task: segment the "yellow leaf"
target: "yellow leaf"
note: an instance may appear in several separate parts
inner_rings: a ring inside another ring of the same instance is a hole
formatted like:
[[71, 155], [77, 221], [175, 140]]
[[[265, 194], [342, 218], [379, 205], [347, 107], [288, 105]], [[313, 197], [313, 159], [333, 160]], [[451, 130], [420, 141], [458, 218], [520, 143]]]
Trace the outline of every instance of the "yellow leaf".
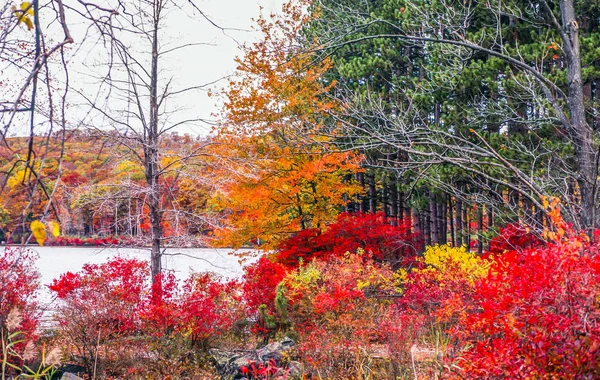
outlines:
[[23, 17], [22, 21], [24, 22], [30, 32], [34, 28], [32, 20], [28, 17]]
[[34, 15], [33, 7], [30, 2], [22, 2], [20, 6], [20, 7], [24, 14], [32, 16]]
[[18, 24], [23, 23], [27, 26], [28, 30], [33, 30], [34, 26], [31, 17], [34, 16], [34, 12], [33, 7], [30, 2], [22, 2], [20, 5], [20, 9], [18, 9], [14, 6], [11, 7], [14, 14], [18, 21], [17, 22]]
[[39, 245], [42, 246], [46, 239], [46, 229], [44, 224], [39, 221], [35, 220], [37, 221], [33, 221], [30, 225], [30, 228], [32, 232], [34, 237]]
[[48, 224], [48, 226], [52, 235], [52, 236], [57, 237], [60, 235], [60, 228], [59, 224], [55, 221], [50, 221]]

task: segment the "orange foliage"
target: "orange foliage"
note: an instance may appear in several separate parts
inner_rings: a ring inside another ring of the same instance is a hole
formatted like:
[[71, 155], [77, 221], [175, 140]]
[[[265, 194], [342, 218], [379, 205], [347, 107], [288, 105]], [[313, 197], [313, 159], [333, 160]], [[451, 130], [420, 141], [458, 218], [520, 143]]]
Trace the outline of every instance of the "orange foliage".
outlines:
[[214, 149], [230, 163], [230, 169], [226, 174], [231, 179], [220, 187], [220, 194], [212, 200], [216, 211], [225, 211], [228, 215], [226, 227], [217, 231], [218, 244], [239, 246], [257, 237], [270, 248], [294, 232], [307, 228], [317, 228], [335, 219], [345, 201], [359, 192], [359, 187], [347, 178], [359, 169], [360, 157], [354, 153], [336, 151], [331, 142], [336, 126], [327, 116], [331, 110], [341, 106], [327, 95], [336, 83], [327, 83], [323, 78], [323, 73], [331, 67], [328, 61], [315, 62], [315, 56], [298, 50], [297, 33], [306, 21], [305, 2], [292, 2], [283, 8], [286, 16], [269, 21], [264, 18], [258, 19], [258, 26], [263, 34], [263, 40], [247, 48], [243, 59], [238, 59], [237, 77], [229, 82], [223, 114], [225, 122], [218, 131]]

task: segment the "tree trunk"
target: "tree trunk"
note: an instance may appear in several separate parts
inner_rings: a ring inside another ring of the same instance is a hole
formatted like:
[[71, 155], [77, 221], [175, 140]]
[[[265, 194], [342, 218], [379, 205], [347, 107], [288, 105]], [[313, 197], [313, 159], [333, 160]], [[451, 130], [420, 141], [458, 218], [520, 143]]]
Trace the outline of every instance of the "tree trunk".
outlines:
[[455, 247], [457, 246], [455, 237], [454, 218], [453, 212], [452, 197], [448, 197], [447, 209], [448, 211], [448, 218], [450, 225], [450, 234], [451, 244], [454, 248]]
[[373, 173], [369, 173], [367, 177], [368, 179], [368, 184], [369, 192], [368, 190], [369, 200], [369, 212], [372, 213], [376, 213], [377, 209], [377, 196], [375, 184], [375, 178]]
[[482, 205], [479, 205], [478, 210], [478, 254], [481, 256], [483, 253], [483, 248], [484, 244], [483, 241], [483, 212]]
[[406, 208], [405, 209], [404, 200], [404, 192], [400, 191], [399, 190], [397, 199], [398, 209], [397, 214], [399, 219], [401, 220], [410, 218], [410, 214]]
[[397, 180], [394, 174], [390, 179], [390, 190], [389, 194], [390, 200], [390, 216], [392, 219], [392, 225], [398, 225], [399, 214], [398, 211], [398, 187]]
[[439, 201], [435, 203], [438, 210], [438, 217], [439, 225], [438, 229], [439, 231], [440, 239], [439, 244], [447, 244], [447, 207], [446, 196], [442, 195], [438, 200]]
[[153, 20], [151, 62], [150, 93], [149, 99], [150, 103], [149, 113], [150, 113], [146, 144], [144, 148], [144, 157], [146, 169], [146, 178], [150, 193], [149, 198], [150, 220], [152, 226], [151, 243], [151, 272], [153, 285], [159, 280], [162, 269], [161, 251], [162, 231], [162, 215], [160, 205], [159, 170], [158, 166], [159, 158], [158, 152], [159, 140], [159, 122], [158, 85], [158, 37], [161, 7], [154, 6]]
[[463, 206], [463, 223], [464, 239], [464, 243], [466, 246], [467, 251], [470, 252], [470, 242], [471, 244], [470, 237], [471, 239], [470, 232], [470, 227], [468, 211], [469, 207], [466, 204], [464, 208]]
[[439, 244], [440, 240], [440, 236], [438, 228], [439, 227], [437, 207], [436, 197], [431, 196], [429, 203], [430, 214], [431, 240], [431, 245]]
[[461, 198], [457, 197], [456, 202], [456, 214], [455, 212], [456, 218], [455, 222], [456, 234], [456, 246], [459, 247], [463, 245], [463, 209], [463, 202]]
[[419, 245], [419, 251], [422, 251], [424, 247], [423, 248], [424, 242], [424, 236], [422, 227], [420, 214], [418, 210], [417, 209], [413, 207], [411, 210], [412, 228], [413, 233], [416, 237], [418, 239]]
[[[367, 200], [365, 196], [359, 196], [358, 203], [359, 201], [359, 212], [364, 213], [368, 212], [367, 211]], [[357, 178], [357, 180], [359, 183], [362, 189], [365, 189], [366, 186], [364, 177], [364, 173], [361, 172], [356, 174]]]
[[388, 200], [389, 191], [388, 182], [384, 176], [383, 182], [384, 180], [381, 193], [381, 207], [382, 211], [386, 217], [391, 215], [390, 214]]
[[426, 246], [430, 246], [432, 245], [431, 234], [431, 214], [429, 210], [425, 209], [421, 214], [422, 216], [422, 220], [423, 230], [425, 238], [425, 244]]
[[597, 177], [596, 152], [593, 141], [592, 130], [585, 117], [585, 105], [580, 51], [578, 29], [579, 29], [575, 13], [574, 0], [564, 0], [559, 2], [562, 20], [564, 49], [567, 63], [568, 103], [571, 127], [569, 132], [573, 141], [578, 164], [578, 181], [581, 199], [580, 221], [583, 228], [589, 233], [598, 225], [595, 220], [597, 207], [595, 200], [597, 191], [596, 185]]

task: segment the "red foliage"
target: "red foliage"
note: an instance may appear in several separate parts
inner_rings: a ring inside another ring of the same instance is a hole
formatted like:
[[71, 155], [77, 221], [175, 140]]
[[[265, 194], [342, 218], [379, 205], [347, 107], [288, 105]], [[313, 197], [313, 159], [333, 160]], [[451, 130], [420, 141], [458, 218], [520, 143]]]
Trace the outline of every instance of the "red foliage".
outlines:
[[[145, 296], [145, 290], [148, 286], [148, 263], [140, 260], [115, 257], [102, 264], [85, 264], [79, 273], [68, 272], [53, 281], [49, 288], [56, 293], [58, 298], [64, 301], [69, 310], [82, 312], [82, 317], [99, 328], [114, 333], [122, 333], [134, 331], [139, 325], [139, 312]], [[62, 314], [66, 319], [60, 322], [64, 324], [72, 323], [73, 314]]]
[[600, 243], [587, 243], [587, 238], [571, 235], [568, 239], [542, 247], [524, 249], [520, 252], [513, 251], [505, 253], [496, 260], [486, 277], [477, 283], [474, 296], [459, 326], [452, 330], [455, 337], [470, 347], [462, 356], [461, 364], [471, 379], [558, 378], [586, 379], [600, 378], [600, 255]]
[[[467, 275], [468, 271], [462, 269], [459, 261], [446, 261], [443, 269], [428, 265], [420, 260], [409, 274], [404, 290], [403, 296], [399, 298], [393, 307], [388, 310], [388, 316], [381, 325], [381, 332], [385, 335], [389, 351], [396, 360], [405, 363], [409, 363], [411, 358], [409, 353], [413, 344], [433, 341], [435, 334], [443, 334], [447, 327], [457, 324], [457, 318], [463, 310], [464, 305], [469, 304], [474, 292], [474, 280]], [[434, 374], [427, 374], [430, 378], [434, 378]]]
[[92, 238], [81, 239], [77, 237], [63, 236], [59, 236], [57, 237], [53, 237], [47, 240], [45, 244], [49, 246], [105, 246], [126, 245], [124, 246], [132, 245], [133, 243], [130, 238], [123, 236], [111, 236]]
[[283, 379], [287, 378], [288, 372], [290, 371], [278, 366], [275, 359], [269, 359], [269, 361], [265, 363], [261, 363], [251, 362], [246, 366], [242, 366], [240, 369], [240, 373], [246, 377], [250, 379], [268, 379], [272, 378]]
[[281, 283], [278, 312], [280, 317], [289, 323], [299, 336], [297, 348], [304, 364], [316, 370], [325, 378], [331, 378], [345, 370], [344, 366], [350, 364], [360, 366], [361, 355], [368, 352], [368, 347], [374, 343], [381, 343], [383, 338], [381, 326], [390, 303], [401, 294], [400, 284], [389, 266], [357, 254], [348, 254], [343, 257], [335, 257], [324, 260], [316, 260], [289, 273]]
[[501, 229], [499, 235], [490, 240], [490, 244], [489, 253], [494, 254], [499, 254], [506, 251], [519, 250], [530, 247], [536, 247], [542, 245], [543, 241], [538, 236], [531, 232], [525, 227], [517, 223], [512, 223]]
[[296, 267], [300, 259], [306, 261], [315, 258], [341, 257], [347, 252], [355, 252], [358, 248], [362, 248], [374, 257], [381, 260], [385, 260], [396, 266], [406, 265], [408, 261], [411, 261], [418, 248], [418, 239], [411, 231], [409, 221], [400, 221], [397, 226], [392, 225], [382, 212], [375, 214], [365, 214], [361, 213], [355, 214], [344, 213], [339, 216], [337, 222], [329, 225], [326, 231], [321, 233], [318, 229], [311, 229], [302, 231], [295, 236], [285, 241], [278, 246], [277, 260], [287, 266]]
[[276, 294], [276, 288], [279, 283], [284, 277], [286, 273], [286, 267], [279, 263], [274, 262], [264, 255], [257, 262], [245, 268], [245, 272], [243, 279], [242, 287], [245, 301], [249, 308], [250, 312], [256, 312], [261, 304], [265, 304], [272, 312]]
[[68, 171], [62, 175], [61, 178], [61, 182], [70, 187], [76, 187], [86, 183], [90, 181], [79, 173], [74, 171]]
[[236, 322], [242, 318], [240, 305], [242, 300], [239, 281], [222, 281], [215, 275], [211, 273], [204, 273], [191, 275], [184, 283], [180, 306], [181, 328], [191, 335], [192, 345], [206, 348], [210, 340], [219, 335], [226, 333]]
[[[36, 293], [39, 288], [39, 274], [35, 266], [35, 261], [36, 257], [32, 251], [23, 249], [6, 247], [0, 254], [0, 329], [5, 331], [6, 327], [4, 324], [8, 315], [15, 307], [20, 313], [22, 320], [16, 331], [23, 332], [16, 338], [26, 340], [34, 338], [38, 319], [37, 304], [35, 300]], [[2, 349], [0, 346], [0, 354], [2, 354]]]
[[163, 272], [152, 285], [150, 293], [146, 295], [140, 311], [140, 316], [143, 326], [143, 330], [147, 333], [157, 337], [164, 335], [165, 333], [174, 331], [181, 323], [181, 318], [179, 310], [179, 300], [180, 294], [178, 286], [178, 282], [173, 272]]

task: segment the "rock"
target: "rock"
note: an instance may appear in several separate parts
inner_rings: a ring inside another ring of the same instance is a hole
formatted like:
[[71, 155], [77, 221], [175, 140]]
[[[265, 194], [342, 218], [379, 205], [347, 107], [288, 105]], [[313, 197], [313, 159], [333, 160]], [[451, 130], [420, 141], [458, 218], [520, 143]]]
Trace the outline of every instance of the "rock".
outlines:
[[285, 338], [280, 341], [269, 344], [257, 350], [247, 350], [223, 351], [214, 349], [210, 351], [222, 380], [241, 380], [246, 379], [246, 374], [242, 373], [242, 367], [248, 367], [249, 364], [253, 363], [257, 366], [263, 365], [267, 366], [270, 361], [274, 361], [277, 366], [281, 366], [284, 352], [289, 350], [295, 343], [291, 338]]
[[288, 371], [287, 376], [290, 378], [301, 378], [305, 373], [305, 369], [304, 365], [300, 362], [296, 361], [291, 361], [288, 365]]
[[260, 349], [256, 351], [258, 357], [260, 362], [266, 363], [272, 359], [277, 363], [281, 362], [283, 352], [287, 351], [296, 343], [291, 339], [287, 337], [278, 342], [275, 342], [267, 345]]
[[82, 376], [86, 373], [85, 368], [81, 366], [73, 364], [63, 364], [55, 371], [52, 377], [52, 380], [78, 380], [83, 378], [79, 376]]
[[64, 372], [62, 376], [61, 375], [60, 380], [82, 380], [84, 379], [72, 373], [68, 372]]

